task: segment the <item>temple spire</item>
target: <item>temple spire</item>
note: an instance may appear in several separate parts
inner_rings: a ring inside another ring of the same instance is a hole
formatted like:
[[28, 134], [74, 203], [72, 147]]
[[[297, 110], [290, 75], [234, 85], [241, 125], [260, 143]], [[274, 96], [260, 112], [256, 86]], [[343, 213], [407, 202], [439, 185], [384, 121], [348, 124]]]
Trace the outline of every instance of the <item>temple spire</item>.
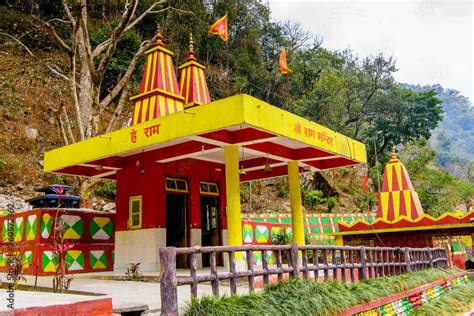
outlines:
[[195, 56], [193, 35], [190, 32], [189, 43], [186, 62], [178, 68], [181, 70], [180, 81], [180, 92], [182, 97], [184, 98], [185, 108], [206, 104], [211, 101], [207, 84], [204, 72], [206, 68], [198, 62]]
[[423, 210], [417, 194], [412, 184], [407, 171], [405, 167], [396, 156], [395, 146], [393, 146], [391, 158], [385, 168], [383, 178], [383, 185], [379, 197], [377, 212], [377, 217], [379, 217], [389, 221], [394, 221], [402, 217], [406, 217], [410, 220], [414, 220], [423, 214]]
[[184, 106], [183, 102], [184, 98], [180, 94], [172, 57], [173, 53], [164, 47], [164, 39], [159, 25], [157, 25], [155, 39], [156, 41], [154, 47], [145, 52], [146, 62], [142, 79], [138, 94], [129, 99], [134, 101], [134, 110], [132, 118], [132, 125], [140, 123], [175, 113], [183, 110]]

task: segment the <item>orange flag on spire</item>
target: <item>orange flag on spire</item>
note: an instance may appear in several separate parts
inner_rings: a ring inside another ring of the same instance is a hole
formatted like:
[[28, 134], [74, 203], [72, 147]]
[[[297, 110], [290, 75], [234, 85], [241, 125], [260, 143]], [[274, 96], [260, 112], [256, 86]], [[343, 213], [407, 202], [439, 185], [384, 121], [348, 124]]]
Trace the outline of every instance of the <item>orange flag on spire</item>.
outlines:
[[222, 40], [227, 41], [228, 41], [228, 31], [227, 12], [223, 17], [216, 21], [210, 28], [210, 34], [215, 34], [219, 36]]
[[290, 72], [292, 70], [288, 68], [288, 67], [286, 59], [286, 51], [287, 50], [283, 49], [280, 55], [279, 62], [279, 70], [282, 74], [286, 74]]

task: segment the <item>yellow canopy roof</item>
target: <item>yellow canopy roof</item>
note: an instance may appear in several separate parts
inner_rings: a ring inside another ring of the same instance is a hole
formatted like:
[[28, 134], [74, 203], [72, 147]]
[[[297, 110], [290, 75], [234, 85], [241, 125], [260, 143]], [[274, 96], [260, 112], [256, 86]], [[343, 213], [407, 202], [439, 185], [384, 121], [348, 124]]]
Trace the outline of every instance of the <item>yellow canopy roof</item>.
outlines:
[[[123, 167], [121, 161], [125, 157], [151, 151], [156, 151], [156, 161], [162, 163], [187, 158], [200, 159], [224, 164], [223, 145], [236, 144], [243, 148], [241, 160], [247, 170], [252, 172], [243, 181], [266, 177], [262, 170], [264, 165], [270, 163], [274, 170], [286, 169], [286, 162], [290, 160], [299, 160], [302, 171], [319, 170], [366, 163], [366, 152], [364, 144], [340, 134], [318, 124], [273, 106], [253, 97], [244, 94], [234, 96], [158, 118], [46, 152], [44, 162], [44, 171], [48, 172], [106, 178], [114, 178], [115, 172]], [[277, 171], [270, 176], [277, 176]]]

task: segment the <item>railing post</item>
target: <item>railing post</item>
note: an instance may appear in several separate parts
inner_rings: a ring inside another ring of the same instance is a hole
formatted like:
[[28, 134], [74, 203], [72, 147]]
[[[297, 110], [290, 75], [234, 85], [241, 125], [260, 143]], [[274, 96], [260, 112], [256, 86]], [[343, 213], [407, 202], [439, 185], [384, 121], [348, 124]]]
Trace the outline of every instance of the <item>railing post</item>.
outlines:
[[359, 280], [362, 280], [367, 279], [366, 256], [365, 258], [366, 250], [364, 246], [361, 246], [359, 250], [358, 259], [358, 261], [361, 265], [360, 269], [359, 267], [358, 276]]
[[451, 263], [449, 257], [449, 250], [446, 246], [444, 249], [444, 251], [445, 263], [444, 268], [452, 268]]
[[177, 315], [178, 313], [177, 281], [176, 270], [176, 248], [172, 247], [165, 248], [159, 248], [160, 260], [160, 277], [161, 311], [161, 315]]
[[411, 262], [410, 258], [410, 254], [409, 249], [405, 247], [404, 250], [404, 257], [406, 265], [407, 272], [412, 272]]
[[428, 254], [429, 266], [430, 268], [434, 268], [433, 259], [433, 250], [431, 248], [428, 250]]
[[299, 272], [298, 253], [298, 244], [295, 242], [291, 242], [290, 245], [291, 245], [290, 254], [290, 259], [289, 261], [293, 270], [291, 274], [291, 277], [294, 278], [299, 278]]

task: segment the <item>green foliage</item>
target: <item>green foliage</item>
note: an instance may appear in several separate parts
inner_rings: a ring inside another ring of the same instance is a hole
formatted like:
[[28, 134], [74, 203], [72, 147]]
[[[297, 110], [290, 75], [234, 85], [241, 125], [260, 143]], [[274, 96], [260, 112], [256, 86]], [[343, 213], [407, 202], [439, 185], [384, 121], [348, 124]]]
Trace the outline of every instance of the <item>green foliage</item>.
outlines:
[[[27, 44], [30, 49], [36, 49], [49, 50], [55, 47], [54, 41], [48, 36], [47, 32], [40, 28], [27, 12], [23, 12], [20, 10], [13, 9], [13, 7], [7, 6], [0, 6], [0, 29], [1, 31], [10, 35]], [[13, 39], [2, 34], [0, 37], [0, 46], [7, 45], [16, 46], [17, 44]]]
[[64, 176], [59, 174], [55, 174], [54, 177], [56, 185], [57, 184], [64, 184], [65, 182]]
[[326, 203], [327, 201], [327, 199], [323, 197], [323, 192], [319, 190], [313, 190], [308, 192], [307, 192], [304, 198], [305, 203], [312, 209], [314, 209], [315, 206]]
[[435, 269], [431, 269], [397, 276], [374, 279], [351, 283], [342, 283], [327, 281], [321, 283], [313, 280], [304, 280], [292, 279], [268, 286], [261, 293], [253, 294], [215, 297], [205, 296], [200, 299], [193, 298], [187, 307], [185, 314], [190, 315], [307, 315], [335, 315], [353, 306], [414, 288], [445, 277], [455, 271], [447, 272]]
[[349, 172], [347, 168], [343, 167], [339, 168], [338, 170], [341, 176], [344, 176]]
[[331, 212], [335, 206], [336, 206], [338, 202], [338, 198], [334, 196], [332, 196], [327, 198], [327, 207], [329, 212]]
[[285, 227], [281, 227], [280, 231], [272, 236], [272, 244], [275, 245], [285, 245], [293, 241], [293, 238], [291, 232], [288, 232], [287, 228]]
[[129, 280], [132, 281], [141, 281], [143, 278], [143, 276], [140, 272], [140, 263], [130, 263], [125, 273]]
[[377, 197], [376, 195], [369, 192], [362, 194], [358, 191], [355, 191], [353, 194], [355, 199], [354, 200], [354, 201], [359, 209], [363, 212], [373, 211], [377, 203]]
[[471, 145], [474, 141], [474, 126], [472, 123], [474, 119], [474, 108], [472, 105], [472, 101], [460, 94], [460, 92], [452, 89], [446, 89], [438, 84], [430, 86], [406, 85], [405, 86], [415, 91], [435, 90], [437, 93], [437, 97], [443, 101], [442, 107], [445, 113], [445, 116], [439, 127], [435, 131], [431, 142], [436, 152], [436, 160], [442, 167], [446, 167], [452, 166], [452, 160], [457, 157], [464, 161], [472, 161], [474, 158], [474, 146]]
[[0, 169], [2, 169], [6, 167], [7, 166], [7, 162], [1, 158], [0, 159]]
[[435, 167], [435, 153], [424, 139], [413, 143], [405, 147], [399, 154], [400, 157], [404, 162], [413, 184], [419, 196], [421, 204], [426, 213], [434, 216], [438, 216], [445, 212], [454, 212], [460, 204], [466, 203], [468, 198], [474, 194], [474, 184], [468, 182], [464, 180], [459, 180], [445, 171]]
[[276, 185], [277, 195], [280, 197], [288, 197], [289, 195], [289, 188], [288, 179], [285, 177], [279, 177]]
[[448, 292], [442, 295], [439, 299], [435, 300], [421, 306], [415, 310], [414, 316], [421, 316], [454, 315], [459, 313], [466, 312], [470, 307], [474, 301], [474, 282], [470, 282], [470, 283], [458, 286], [452, 289]]
[[113, 181], [102, 181], [98, 183], [96, 188], [95, 189], [95, 193], [100, 196], [110, 199], [114, 200], [116, 196], [116, 183]]

